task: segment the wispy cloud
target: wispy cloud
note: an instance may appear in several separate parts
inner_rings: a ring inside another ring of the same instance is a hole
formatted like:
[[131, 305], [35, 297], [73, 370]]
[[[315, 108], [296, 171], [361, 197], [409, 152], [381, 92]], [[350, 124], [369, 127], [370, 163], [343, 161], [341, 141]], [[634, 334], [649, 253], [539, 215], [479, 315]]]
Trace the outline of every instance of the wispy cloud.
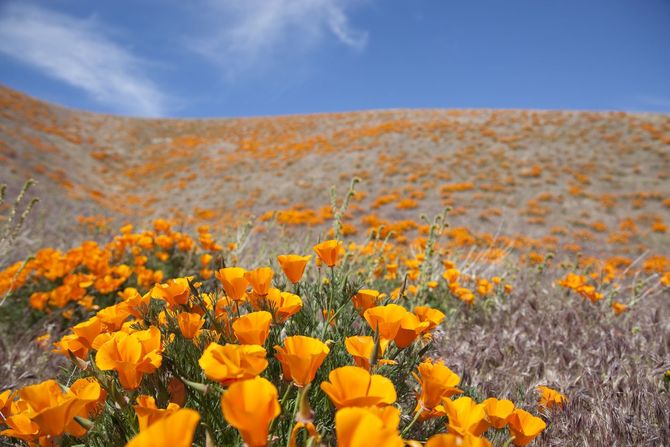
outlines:
[[143, 61], [110, 39], [101, 24], [93, 18], [80, 19], [24, 3], [11, 2], [0, 9], [0, 52], [36, 68], [46, 75], [65, 82], [88, 93], [94, 100], [112, 107], [115, 111], [144, 116], [162, 116], [165, 112], [167, 99], [146, 74]]
[[227, 73], [232, 75], [289, 58], [303, 55], [321, 45], [329, 38], [356, 50], [362, 50], [367, 45], [368, 33], [351, 26], [348, 14], [355, 5], [368, 0], [206, 0], [203, 10], [207, 16], [210, 25], [205, 33], [190, 41], [193, 49], [226, 69]]

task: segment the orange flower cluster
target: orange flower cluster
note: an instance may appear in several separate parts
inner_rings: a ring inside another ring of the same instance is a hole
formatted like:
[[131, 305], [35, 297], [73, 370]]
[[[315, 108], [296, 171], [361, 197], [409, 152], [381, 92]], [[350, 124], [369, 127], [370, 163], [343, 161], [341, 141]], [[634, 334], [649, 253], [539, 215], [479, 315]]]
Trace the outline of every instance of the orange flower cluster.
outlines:
[[[452, 261], [447, 260], [443, 262], [445, 269], [442, 276], [447, 282], [448, 289], [452, 295], [466, 304], [472, 304], [477, 296], [484, 298], [491, 296], [496, 290], [500, 293], [510, 294], [512, 290], [512, 286], [503, 282], [500, 277], [495, 276], [490, 279], [482, 278], [476, 278], [469, 275], [463, 274], [457, 269]], [[465, 287], [468, 283], [472, 284], [471, 287]]]
[[[137, 436], [127, 438], [127, 446], [189, 446], [198, 435], [200, 418], [207, 419], [207, 436], [211, 436], [211, 420], [235, 428], [248, 447], [268, 446], [276, 419], [286, 416], [285, 398], [295, 389], [289, 444], [295, 446], [302, 430], [312, 440], [321, 440], [310, 404], [310, 391], [322, 393], [332, 405], [334, 428], [339, 446], [395, 445], [404, 446], [396, 385], [383, 368], [400, 365], [399, 358], [412, 359], [408, 372], [416, 365], [416, 404], [412, 403], [415, 417], [403, 430], [438, 417], [448, 417], [448, 424], [437, 428], [441, 432], [427, 441], [427, 445], [491, 445], [484, 437], [486, 430], [508, 428], [516, 445], [526, 445], [544, 429], [544, 422], [508, 402], [491, 399], [479, 404], [466, 397], [451, 399], [462, 392], [458, 387], [461, 379], [441, 361], [419, 360], [416, 353], [428, 347], [434, 330], [446, 319], [444, 312], [423, 304], [410, 309], [397, 293], [387, 294], [367, 288], [340, 299], [342, 276], [351, 266], [339, 267], [354, 256], [374, 247], [349, 246], [350, 254], [338, 240], [328, 240], [313, 246], [317, 266], [328, 270], [330, 281], [311, 283], [303, 277], [312, 257], [293, 254], [276, 257], [291, 291], [277, 289], [274, 269], [263, 266], [250, 270], [235, 266], [218, 269], [207, 284], [186, 276], [156, 283], [144, 294], [129, 286], [118, 293], [119, 301], [101, 309], [55, 343], [55, 351], [70, 358], [83, 378], [65, 390], [52, 380], [33, 394], [30, 387], [0, 395], [0, 409], [7, 421], [4, 435], [43, 445], [57, 442], [60, 436], [86, 437], [88, 428], [98, 423], [103, 402], [108, 401], [106, 408], [126, 412], [125, 418], [136, 418]], [[402, 260], [418, 289], [424, 259], [421, 255]], [[202, 411], [201, 399], [219, 392], [220, 416], [200, 413], [187, 405]], [[498, 279], [473, 281], [478, 295], [485, 296], [504, 284]], [[309, 336], [292, 332], [301, 319], [314, 318], [317, 326]], [[445, 275], [450, 284], [465, 278], [447, 261]], [[352, 318], [346, 328], [341, 327], [337, 317], [344, 312]], [[383, 275], [394, 276], [397, 266], [385, 263]], [[311, 302], [305, 304], [298, 291], [308, 289]], [[334, 345], [351, 357], [335, 356], [330, 352]], [[164, 235], [170, 228], [161, 223], [156, 229]], [[552, 394], [546, 402], [558, 402]]]
[[80, 437], [86, 433], [87, 428], [76, 421], [76, 417], [87, 418], [95, 416], [100, 410], [100, 406], [106, 398], [106, 394], [98, 382], [93, 379], [79, 379], [66, 389], [53, 380], [49, 380], [35, 385], [27, 386], [14, 393], [8, 390], [0, 394], [0, 408], [4, 423], [8, 428], [0, 432], [0, 435], [20, 439], [31, 445], [54, 445], [52, 440], [64, 434]]
[[[34, 257], [25, 263], [19, 262], [0, 272], [0, 295], [11, 292], [15, 293], [28, 283], [33, 284], [42, 281], [48, 285], [32, 292], [29, 297], [30, 306], [39, 310], [61, 309], [74, 302], [87, 310], [96, 310], [101, 299], [130, 285], [144, 290], [163, 280], [165, 264], [172, 257], [192, 251], [196, 246], [195, 241], [185, 233], [173, 231], [168, 221], [160, 219], [154, 222], [154, 231], [134, 232], [131, 225], [124, 226], [113, 240], [103, 247], [92, 241], [85, 242], [80, 246], [63, 253], [50, 248], [39, 250]], [[200, 231], [200, 243], [203, 250], [216, 251], [222, 249], [213, 240], [211, 234], [206, 231]], [[208, 267], [212, 255], [204, 254], [202, 258], [203, 266], [201, 273], [205, 277], [211, 276]]]
[[589, 284], [586, 276], [573, 273], [568, 273], [564, 278], [557, 281], [557, 284], [567, 289], [572, 290], [590, 301], [594, 303], [604, 298], [603, 293], [598, 293], [595, 286]]

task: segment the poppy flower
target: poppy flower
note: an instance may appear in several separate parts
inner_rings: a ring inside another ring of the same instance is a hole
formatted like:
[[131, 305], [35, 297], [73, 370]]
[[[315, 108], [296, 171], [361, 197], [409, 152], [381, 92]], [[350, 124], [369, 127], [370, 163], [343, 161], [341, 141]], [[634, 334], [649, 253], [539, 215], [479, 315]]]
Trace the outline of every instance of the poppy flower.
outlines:
[[492, 447], [491, 442], [484, 438], [468, 434], [461, 436], [451, 433], [447, 434], [437, 434], [428, 439], [424, 447]]
[[628, 306], [625, 304], [618, 301], [613, 301], [611, 305], [611, 307], [616, 315], [620, 315], [628, 310]]
[[8, 417], [2, 421], [8, 428], [0, 432], [1, 435], [18, 439], [25, 441], [28, 443], [35, 441], [40, 434], [40, 427], [27, 416], [25, 412]]
[[378, 305], [379, 302], [384, 295], [377, 290], [363, 289], [357, 292], [352, 298], [353, 305], [361, 314], [368, 309]]
[[415, 339], [429, 327], [429, 322], [421, 322], [415, 314], [408, 312], [406, 312], [400, 323], [400, 326], [394, 338], [394, 342], [398, 348], [403, 349], [411, 345]]
[[11, 406], [15, 393], [11, 390], [6, 390], [0, 394], [0, 413], [4, 418], [9, 417], [10, 413]]
[[303, 387], [312, 382], [318, 369], [330, 351], [327, 345], [320, 340], [305, 336], [297, 335], [287, 337], [284, 341], [284, 346], [275, 346], [276, 354], [276, 358], [281, 362], [284, 379], [292, 381], [298, 386]]
[[308, 262], [311, 258], [311, 255], [307, 256], [302, 256], [295, 254], [291, 254], [287, 255], [280, 255], [276, 257], [285, 275], [291, 283], [295, 284], [300, 281], [304, 273], [305, 268]]
[[234, 333], [237, 338], [242, 344], [257, 345], [263, 345], [269, 333], [269, 328], [272, 321], [272, 315], [266, 311], [257, 311], [242, 316], [236, 320], [232, 325]]
[[668, 271], [661, 277], [660, 282], [663, 286], [670, 287], [670, 271]]
[[503, 399], [500, 400], [493, 397], [485, 400], [482, 404], [487, 416], [487, 420], [491, 426], [497, 429], [501, 429], [507, 425], [507, 419], [514, 410], [515, 406], [513, 402], [509, 400]]
[[115, 333], [99, 347], [95, 359], [97, 367], [102, 371], [115, 370], [123, 387], [128, 390], [136, 389], [140, 385], [143, 375], [152, 373], [162, 365], [162, 355], [160, 333], [158, 327], [152, 326], [148, 329], [130, 334], [121, 331]]
[[232, 344], [220, 345], [216, 343], [211, 343], [205, 350], [199, 360], [199, 364], [209, 379], [219, 382], [224, 386], [236, 381], [250, 379], [259, 375], [267, 367], [268, 363], [266, 359], [266, 351], [262, 346], [254, 345], [238, 345]]
[[239, 267], [229, 267], [218, 270], [215, 276], [221, 283], [228, 298], [237, 302], [242, 301], [245, 295], [247, 287], [249, 284], [248, 280], [245, 276], [246, 270]]
[[318, 244], [313, 247], [313, 249], [316, 253], [321, 261], [329, 267], [333, 267], [337, 264], [340, 250], [342, 246], [342, 242], [335, 240], [328, 240]]
[[111, 306], [109, 306], [97, 312], [96, 316], [103, 326], [104, 332], [118, 331], [128, 318], [132, 313], [131, 305], [129, 301], [123, 301]]
[[371, 375], [367, 370], [354, 366], [345, 366], [332, 370], [329, 374], [329, 381], [322, 382], [320, 386], [322, 390], [329, 398], [337, 409], [348, 407], [381, 406], [393, 404], [397, 398], [394, 386], [390, 379], [376, 374]]
[[261, 267], [251, 271], [247, 271], [244, 273], [244, 277], [252, 287], [253, 293], [259, 296], [266, 296], [271, 285], [274, 274], [273, 270], [269, 267]]
[[[369, 370], [371, 366], [370, 363], [375, 345], [374, 337], [368, 336], [352, 336], [345, 339], [345, 347], [347, 351], [353, 358], [356, 366]], [[383, 356], [385, 350], [385, 346], [380, 344], [379, 351], [379, 357]]]
[[486, 413], [483, 405], [477, 403], [471, 398], [466, 396], [453, 400], [444, 397], [442, 406], [446, 415], [448, 416], [448, 424], [449, 432], [464, 436], [468, 433], [479, 436], [485, 432], [489, 426], [486, 420]]
[[168, 404], [167, 408], [163, 409], [157, 408], [155, 400], [152, 396], [144, 395], [139, 395], [136, 400], [136, 404], [134, 407], [138, 420], [140, 432], [144, 430], [154, 423], [174, 413], [180, 409], [179, 405], [172, 403]]
[[378, 412], [365, 408], [343, 408], [338, 410], [335, 416], [335, 425], [338, 447], [366, 447], [370, 446], [403, 447], [404, 443], [398, 431], [397, 427], [399, 419], [389, 418], [384, 419]]
[[88, 348], [92, 347], [93, 340], [99, 335], [102, 330], [102, 323], [99, 318], [94, 316], [87, 320], [72, 327], [72, 332], [77, 335], [81, 343]]
[[297, 447], [298, 435], [301, 429], [304, 429], [309, 437], [313, 439], [318, 445], [320, 443], [321, 437], [316, 428], [312, 422], [308, 422], [306, 423], [298, 421], [295, 424], [292, 429], [291, 434], [289, 441], [288, 447]]
[[445, 314], [437, 309], [432, 308], [428, 306], [417, 306], [413, 309], [413, 313], [418, 317], [421, 322], [427, 322], [429, 323], [428, 327], [425, 331], [431, 331], [441, 323], [445, 319]]
[[204, 324], [205, 322], [201, 315], [197, 313], [192, 313], [182, 312], [177, 315], [177, 319], [178, 325], [183, 336], [187, 339], [193, 339], [197, 334]]
[[567, 401], [567, 399], [564, 395], [557, 391], [551, 388], [544, 386], [538, 386], [537, 388], [540, 393], [539, 405], [541, 408], [554, 409], [559, 408], [564, 406]]
[[460, 377], [453, 372], [441, 361], [434, 362], [430, 359], [418, 364], [418, 373], [412, 373], [421, 386], [421, 392], [418, 399], [419, 408], [429, 412], [439, 405], [443, 398], [452, 396], [464, 392], [456, 387], [460, 382]]
[[460, 271], [454, 268], [449, 268], [443, 273], [443, 277], [446, 279], [449, 284], [454, 284], [457, 282], [460, 275]]
[[80, 359], [84, 360], [88, 357], [89, 349], [85, 344], [85, 340], [75, 334], [68, 334], [63, 336], [60, 340], [54, 343], [55, 349], [52, 351], [58, 353], [65, 355], [69, 355], [69, 353]]
[[[87, 431], [74, 420], [74, 416], [87, 416], [86, 406], [90, 403], [97, 402], [102, 392], [100, 385], [96, 381], [81, 380], [90, 384], [89, 389], [83, 389], [85, 384], [79, 383], [74, 391], [82, 391], [78, 394], [71, 391], [64, 392], [56, 381], [48, 380], [35, 385], [27, 386], [18, 391], [19, 398], [26, 406], [25, 414], [31, 422], [37, 425], [41, 434], [53, 436], [59, 436], [66, 432], [78, 436], [83, 436]], [[21, 431], [25, 429], [33, 430], [32, 425], [16, 418], [17, 429]]]
[[483, 278], [482, 278], [477, 281], [477, 292], [480, 296], [485, 297], [489, 295], [493, 290], [493, 284], [491, 283], [487, 280]]
[[283, 323], [290, 317], [298, 312], [302, 309], [303, 303], [300, 297], [292, 293], [280, 291], [277, 289], [271, 288], [266, 298], [266, 303], [273, 314], [277, 323]]
[[508, 419], [508, 427], [511, 433], [514, 437], [513, 443], [518, 446], [526, 446], [546, 428], [546, 424], [542, 419], [531, 414], [521, 409], [515, 409]]
[[404, 307], [394, 304], [388, 304], [384, 306], [377, 306], [366, 310], [363, 315], [365, 319], [373, 330], [373, 331], [378, 332], [381, 339], [387, 341], [393, 340], [396, 336], [400, 328], [401, 322], [408, 312]]
[[251, 379], [233, 383], [221, 397], [221, 407], [225, 420], [239, 431], [245, 443], [250, 447], [265, 447], [268, 443], [269, 424], [279, 415], [281, 410], [278, 400], [278, 390], [269, 380], [259, 377]]
[[188, 283], [188, 278], [177, 278], [175, 279], [170, 279], [165, 283], [154, 286], [151, 292], [151, 296], [152, 298], [165, 300], [171, 309], [178, 305], [185, 305], [188, 301], [190, 294], [190, 287]]
[[191, 447], [197, 425], [200, 420], [200, 416], [197, 411], [187, 408], [178, 410], [166, 417], [159, 420], [143, 430], [136, 436], [127, 443], [125, 447]]
[[[107, 394], [105, 390], [100, 385], [96, 379], [92, 377], [85, 377], [77, 380], [70, 385], [69, 393], [75, 395], [78, 399], [86, 401], [85, 408], [78, 413], [78, 416], [87, 417], [99, 414], [104, 404]], [[81, 429], [80, 424], [76, 424], [76, 429]], [[82, 435], [86, 430], [81, 430]]]

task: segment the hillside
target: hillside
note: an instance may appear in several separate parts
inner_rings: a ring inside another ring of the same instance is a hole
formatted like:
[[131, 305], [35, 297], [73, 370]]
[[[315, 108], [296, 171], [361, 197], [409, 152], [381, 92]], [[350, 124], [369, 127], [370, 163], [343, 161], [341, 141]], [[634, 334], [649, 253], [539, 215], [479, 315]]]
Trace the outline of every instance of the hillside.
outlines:
[[498, 235], [500, 247], [521, 246], [548, 251], [594, 251], [609, 255], [637, 256], [650, 247], [660, 252], [670, 247], [666, 229], [670, 221], [670, 119], [669, 115], [589, 112], [457, 110], [400, 110], [257, 118], [187, 120], [126, 118], [75, 111], [41, 102], [4, 87], [0, 91], [0, 178], [15, 192], [29, 176], [40, 182], [34, 193], [43, 199], [36, 212], [41, 216], [30, 237], [59, 245], [59, 236], [81, 216], [98, 216], [96, 223], [146, 222], [157, 217], [170, 217], [186, 223], [206, 223], [221, 229], [254, 216], [267, 220], [272, 211], [285, 211], [277, 216], [282, 223], [317, 228], [328, 219], [329, 188], [335, 184], [342, 195], [354, 175], [363, 180], [347, 221], [360, 234], [381, 224], [403, 231], [399, 221], [416, 221], [422, 213], [433, 216], [449, 205], [451, 228], [466, 227], [472, 237]]
[[[120, 446], [148, 445], [160, 438], [164, 445], [316, 445], [509, 446], [660, 446], [670, 439], [670, 305], [670, 115], [599, 112], [456, 110], [397, 110], [280, 117], [193, 120], [125, 118], [68, 110], [2, 87], [0, 94], [0, 184], [9, 184], [0, 220], [0, 431], [1, 445]], [[39, 182], [28, 194], [40, 198], [17, 239], [8, 235], [13, 199], [29, 177]]]

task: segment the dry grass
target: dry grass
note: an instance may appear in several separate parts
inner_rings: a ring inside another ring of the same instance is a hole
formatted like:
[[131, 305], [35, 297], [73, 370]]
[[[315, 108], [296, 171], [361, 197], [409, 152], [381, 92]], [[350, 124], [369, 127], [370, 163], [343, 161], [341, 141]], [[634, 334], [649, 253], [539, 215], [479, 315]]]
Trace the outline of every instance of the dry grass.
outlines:
[[[535, 445], [542, 446], [662, 446], [670, 439], [670, 422], [669, 393], [663, 386], [663, 375], [670, 367], [670, 310], [667, 293], [650, 297], [632, 313], [617, 318], [580, 298], [564, 296], [563, 291], [551, 289], [545, 277], [536, 288], [524, 286], [514, 292], [510, 299], [488, 313], [475, 313], [446, 325], [441, 351], [450, 365], [463, 375], [463, 381], [476, 390], [482, 397], [501, 396], [509, 398], [534, 410], [537, 403], [536, 385], [547, 385], [563, 391], [571, 399], [566, 409], [551, 416], [546, 431]], [[537, 273], [526, 271], [520, 284], [534, 283]]]

